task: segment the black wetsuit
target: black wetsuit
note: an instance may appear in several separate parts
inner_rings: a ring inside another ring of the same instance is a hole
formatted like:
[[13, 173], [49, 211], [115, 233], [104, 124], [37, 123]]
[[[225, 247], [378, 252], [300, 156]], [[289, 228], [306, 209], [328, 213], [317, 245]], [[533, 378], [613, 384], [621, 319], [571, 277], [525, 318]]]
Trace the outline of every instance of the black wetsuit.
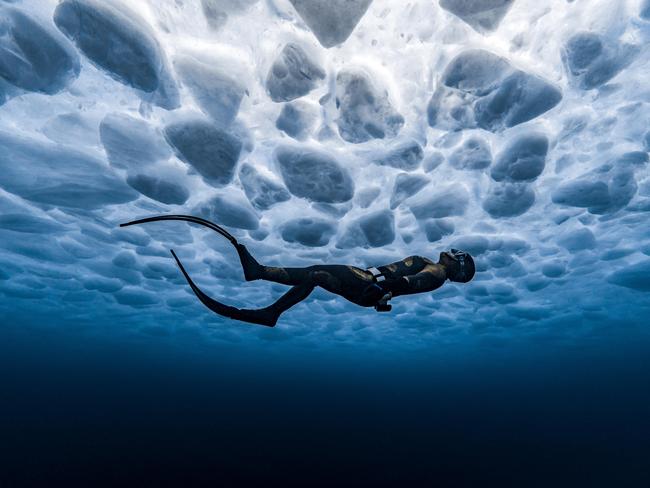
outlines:
[[383, 278], [380, 282], [369, 270], [347, 265], [316, 265], [302, 268], [274, 267], [261, 265], [254, 259], [243, 245], [237, 243], [236, 248], [241, 260], [246, 280], [250, 281], [259, 279], [288, 285], [293, 287], [275, 303], [263, 309], [233, 311], [231, 318], [246, 320], [250, 317], [259, 317], [263, 322], [267, 319], [274, 324], [282, 313], [308, 296], [315, 287], [319, 286], [356, 304], [365, 307], [375, 306], [388, 292], [393, 297], [431, 291], [436, 289], [444, 283], [446, 276], [441, 266], [426, 258], [419, 256], [412, 256], [391, 264], [377, 267]]

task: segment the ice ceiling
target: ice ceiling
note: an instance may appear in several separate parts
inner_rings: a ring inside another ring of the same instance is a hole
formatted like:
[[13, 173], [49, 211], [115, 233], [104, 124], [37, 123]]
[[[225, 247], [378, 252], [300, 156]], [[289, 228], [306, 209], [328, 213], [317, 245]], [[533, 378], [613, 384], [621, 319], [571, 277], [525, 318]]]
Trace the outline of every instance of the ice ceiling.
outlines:
[[[362, 341], [390, 339], [409, 344], [519, 335], [571, 338], [604, 330], [609, 323], [642, 324], [650, 315], [650, 175], [648, 171], [650, 144], [650, 1], [622, 0], [413, 0], [143, 0], [127, 2], [88, 0], [0, 0], [0, 308], [4, 320], [52, 321], [170, 336], [190, 329], [214, 340], [264, 339]], [[286, 289], [278, 284], [245, 283], [234, 252], [218, 235], [181, 223], [160, 223], [120, 230], [117, 224], [134, 218], [166, 213], [197, 214], [227, 226], [265, 264], [296, 265], [343, 263], [365, 266], [382, 264], [414, 254], [434, 257], [452, 245], [472, 252], [480, 272], [468, 286], [448, 284], [433, 294], [396, 299], [392, 314], [376, 314], [321, 291], [285, 314], [273, 331], [218, 318], [198, 303], [169, 256], [173, 247], [204, 290], [230, 304], [252, 308], [265, 306]]]

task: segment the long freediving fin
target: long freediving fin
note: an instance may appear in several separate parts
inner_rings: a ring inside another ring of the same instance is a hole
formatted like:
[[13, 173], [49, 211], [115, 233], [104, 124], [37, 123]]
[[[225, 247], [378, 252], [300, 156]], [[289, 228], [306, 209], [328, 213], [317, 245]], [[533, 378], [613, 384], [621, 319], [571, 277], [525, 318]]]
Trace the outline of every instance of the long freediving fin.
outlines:
[[163, 216], [156, 216], [140, 219], [125, 223], [120, 224], [120, 227], [124, 227], [152, 222], [163, 221], [184, 221], [204, 226], [213, 230], [228, 239], [233, 245], [237, 244], [237, 239], [220, 226], [201, 218], [187, 215], [165, 215]]
[[267, 309], [252, 310], [246, 309], [240, 309], [223, 304], [213, 299], [203, 292], [192, 280], [174, 251], [170, 250], [184, 276], [195, 294], [204, 305], [217, 314], [225, 317], [241, 321], [271, 327], [275, 325], [277, 321], [277, 317]]

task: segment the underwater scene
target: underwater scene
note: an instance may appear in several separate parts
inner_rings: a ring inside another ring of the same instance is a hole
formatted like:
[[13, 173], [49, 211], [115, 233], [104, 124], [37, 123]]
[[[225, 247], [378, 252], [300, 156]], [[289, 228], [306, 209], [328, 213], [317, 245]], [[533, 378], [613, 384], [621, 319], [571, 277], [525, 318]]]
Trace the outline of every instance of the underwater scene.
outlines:
[[0, 0], [0, 486], [388, 486], [649, 487], [650, 471], [650, 0]]

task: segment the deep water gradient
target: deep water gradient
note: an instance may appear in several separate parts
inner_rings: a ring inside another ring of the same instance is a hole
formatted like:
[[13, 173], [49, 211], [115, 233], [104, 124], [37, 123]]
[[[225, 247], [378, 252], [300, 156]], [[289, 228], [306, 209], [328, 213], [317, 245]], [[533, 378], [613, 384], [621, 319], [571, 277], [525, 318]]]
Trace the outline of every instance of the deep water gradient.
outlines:
[[[650, 347], [650, 161], [650, 3], [645, 0], [536, 1], [532, 0], [169, 0], [0, 0], [0, 486], [98, 484], [98, 480], [144, 485], [256, 485], [573, 486], [649, 486]], [[263, 307], [286, 291], [277, 284], [245, 282], [234, 251], [222, 237], [184, 223], [164, 222], [120, 230], [120, 222], [165, 213], [192, 213], [226, 225], [264, 264], [296, 266], [325, 263], [380, 265], [415, 254], [433, 258], [453, 246], [472, 252], [477, 264], [476, 278], [466, 286], [449, 283], [435, 293], [395, 300], [391, 314], [375, 314], [318, 290], [269, 329], [223, 320], [198, 303], [169, 255], [173, 247], [203, 290], [234, 306]]]
[[650, 408], [647, 355], [649, 343], [629, 340], [636, 332], [619, 323], [611, 326], [621, 332], [602, 331], [608, 337], [562, 348], [543, 338], [523, 344], [438, 347], [417, 354], [344, 347], [332, 352], [301, 351], [271, 342], [265, 350], [241, 345], [197, 346], [195, 336], [157, 341], [146, 338], [118, 341], [110, 335], [89, 337], [79, 332], [43, 331], [41, 326], [3, 328], [0, 361], [3, 390], [0, 451], [3, 466], [0, 482], [4, 486], [42, 486], [60, 482], [79, 487], [104, 483], [149, 486], [362, 486], [590, 486], [647, 487], [650, 425], [647, 413]]

